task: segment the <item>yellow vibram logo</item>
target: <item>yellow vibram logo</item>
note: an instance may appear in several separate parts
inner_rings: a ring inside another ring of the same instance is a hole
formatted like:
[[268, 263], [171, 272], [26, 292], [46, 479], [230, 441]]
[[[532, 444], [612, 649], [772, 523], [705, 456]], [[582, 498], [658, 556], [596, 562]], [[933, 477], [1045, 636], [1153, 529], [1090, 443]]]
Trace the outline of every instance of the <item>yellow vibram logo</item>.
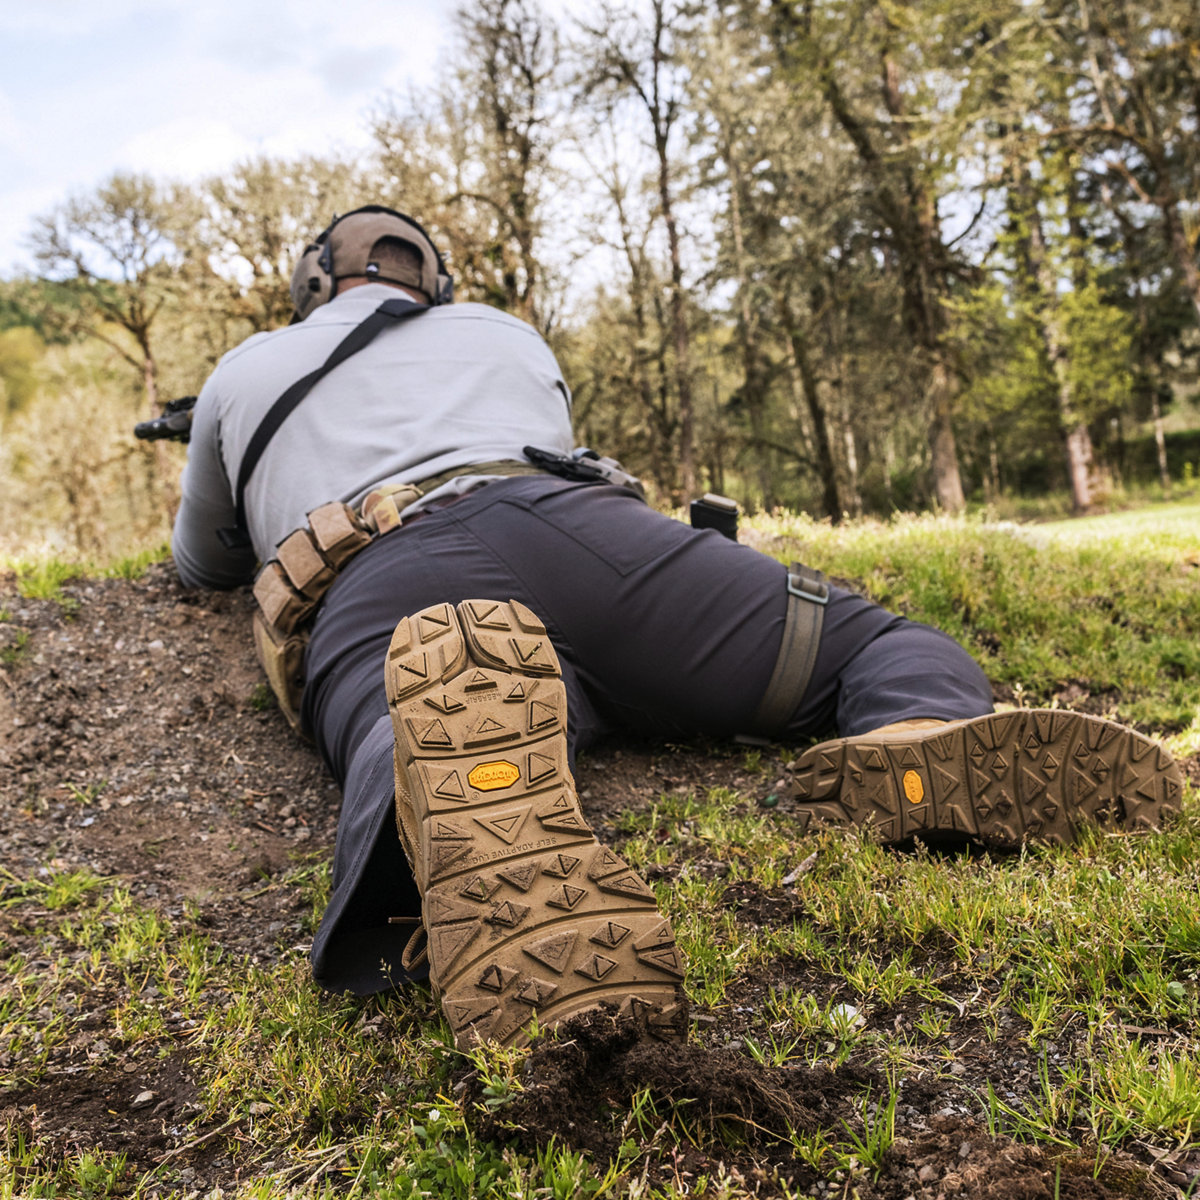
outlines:
[[520, 778], [520, 770], [516, 765], [504, 760], [479, 764], [470, 771], [467, 777], [472, 788], [482, 791], [498, 790], [510, 787]]
[[903, 777], [903, 785], [905, 794], [910, 803], [917, 804], [924, 800], [925, 794], [923, 782], [919, 774], [914, 770], [907, 770]]

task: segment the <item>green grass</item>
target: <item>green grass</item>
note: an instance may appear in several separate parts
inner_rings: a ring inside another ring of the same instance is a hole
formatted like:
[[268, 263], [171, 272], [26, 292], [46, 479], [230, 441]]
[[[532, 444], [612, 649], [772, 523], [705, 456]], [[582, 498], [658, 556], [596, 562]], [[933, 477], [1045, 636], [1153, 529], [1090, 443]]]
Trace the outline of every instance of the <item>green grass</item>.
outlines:
[[902, 517], [890, 524], [863, 522], [835, 528], [792, 515], [757, 520], [754, 525], [769, 552], [782, 540], [779, 558], [797, 555], [831, 575], [848, 580], [883, 605], [943, 629], [974, 653], [993, 682], [1008, 686], [1025, 704], [1046, 705], [1068, 687], [1085, 690], [1128, 723], [1176, 734], [1191, 727], [1200, 705], [1200, 503], [1166, 505], [1075, 522], [1029, 527], [930, 517]]
[[[770, 810], [728, 787], [668, 796], [621, 819], [622, 853], [651, 876], [688, 958], [688, 990], [695, 1009], [716, 1021], [694, 1027], [691, 1037], [723, 1048], [728, 1028], [749, 1059], [765, 1066], [870, 1065], [877, 1080], [858, 1096], [856, 1116], [812, 1131], [783, 1131], [795, 1160], [819, 1173], [837, 1196], [870, 1187], [900, 1132], [907, 1079], [963, 1080], [956, 1095], [981, 1125], [1067, 1156], [1064, 1168], [1102, 1174], [1113, 1152], [1172, 1151], [1200, 1144], [1200, 807], [1189, 789], [1182, 821], [1149, 837], [1086, 836], [1078, 845], [1003, 856], [896, 854], [849, 833], [799, 833], [785, 802]], [[686, 1102], [663, 1103], [642, 1088], [612, 1120], [620, 1151], [607, 1163], [555, 1141], [530, 1154], [478, 1135], [480, 1109], [497, 1116], [528, 1085], [526, 1051], [455, 1052], [436, 1006], [422, 989], [364, 1001], [328, 997], [313, 988], [303, 954], [289, 949], [269, 968], [222, 948], [187, 908], [173, 916], [134, 898], [123, 880], [48, 867], [47, 874], [0, 872], [0, 930], [33, 938], [33, 950], [5, 960], [0, 992], [0, 1089], [20, 1089], [45, 1078], [85, 1027], [103, 1033], [94, 1070], [186, 1054], [199, 1087], [181, 1138], [217, 1137], [238, 1171], [237, 1196], [271, 1200], [346, 1197], [751, 1197], [760, 1184], [719, 1167], [687, 1178], [672, 1173], [699, 1146], [718, 1164], [739, 1133], [701, 1127]], [[1178, 505], [1032, 529], [925, 518], [836, 528], [785, 515], [754, 520], [752, 533], [781, 558], [801, 557], [963, 640], [1020, 699], [1047, 704], [1066, 682], [1109, 696], [1122, 718], [1175, 731], [1173, 749], [1194, 755], [1200, 739], [1200, 505]], [[185, 1195], [180, 1158], [140, 1172], [99, 1145], [49, 1154], [27, 1127], [0, 1124], [0, 1197]], [[329, 893], [329, 864], [315, 855], [262, 885], [289, 893], [314, 927]], [[750, 750], [730, 759], [764, 791], [779, 769], [775, 750]], [[751, 921], [741, 903], [754, 895], [774, 899], [785, 918]], [[1014, 1084], [1015, 1058], [1028, 1062], [1026, 1083]], [[467, 1070], [480, 1082], [471, 1094], [456, 1086]]]
[[132, 580], [140, 578], [150, 566], [165, 559], [169, 554], [169, 546], [163, 543], [108, 562], [100, 563], [43, 556], [27, 559], [20, 558], [3, 560], [0, 565], [15, 574], [19, 594], [26, 598], [64, 602], [63, 587], [73, 581], [89, 578], [119, 578]]

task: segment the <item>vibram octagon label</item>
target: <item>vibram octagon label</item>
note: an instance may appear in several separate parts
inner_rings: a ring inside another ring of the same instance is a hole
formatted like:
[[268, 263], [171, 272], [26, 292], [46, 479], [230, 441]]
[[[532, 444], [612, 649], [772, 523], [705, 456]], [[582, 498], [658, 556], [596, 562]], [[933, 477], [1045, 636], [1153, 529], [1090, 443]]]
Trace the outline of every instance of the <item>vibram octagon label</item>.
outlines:
[[918, 773], [914, 770], [907, 770], [903, 777], [903, 785], [905, 794], [908, 800], [914, 804], [920, 803], [925, 797], [923, 781]]
[[498, 790], [510, 787], [520, 778], [520, 771], [517, 766], [505, 760], [477, 764], [467, 775], [468, 782], [474, 790], [485, 791]]

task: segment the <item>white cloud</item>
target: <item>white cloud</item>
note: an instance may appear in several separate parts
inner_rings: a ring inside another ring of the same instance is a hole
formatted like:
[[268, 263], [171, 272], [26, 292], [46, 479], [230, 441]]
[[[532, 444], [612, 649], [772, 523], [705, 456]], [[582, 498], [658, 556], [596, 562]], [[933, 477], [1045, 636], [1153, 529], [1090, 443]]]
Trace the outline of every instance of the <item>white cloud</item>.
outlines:
[[56, 185], [49, 184], [39, 187], [0, 188], [0, 276], [32, 269], [33, 258], [26, 244], [33, 228], [33, 217], [48, 211], [59, 201], [65, 198], [63, 192]]
[[16, 106], [11, 98], [4, 92], [0, 90], [0, 150], [19, 155], [27, 151], [29, 144], [28, 130], [24, 121], [20, 119]]
[[228, 123], [202, 117], [182, 116], [139, 131], [126, 140], [113, 154], [117, 168], [142, 172], [162, 177], [187, 179], [220, 170], [232, 162], [252, 155], [255, 150], [254, 142], [235, 131]]
[[84, 35], [140, 12], [155, 8], [145, 0], [103, 0], [102, 4], [94, 0], [43, 0], [37, 3], [11, 3], [0, 7], [0, 37], [39, 35]]
[[118, 169], [143, 171], [165, 178], [192, 178], [221, 170], [253, 154], [334, 153], [368, 144], [367, 117], [388, 92], [431, 85], [453, 4], [412, 0], [206, 0], [203, 4], [173, 0], [33, 0], [0, 5], [0, 215], [0, 273], [29, 260], [22, 248], [34, 216], [73, 193], [91, 189]]

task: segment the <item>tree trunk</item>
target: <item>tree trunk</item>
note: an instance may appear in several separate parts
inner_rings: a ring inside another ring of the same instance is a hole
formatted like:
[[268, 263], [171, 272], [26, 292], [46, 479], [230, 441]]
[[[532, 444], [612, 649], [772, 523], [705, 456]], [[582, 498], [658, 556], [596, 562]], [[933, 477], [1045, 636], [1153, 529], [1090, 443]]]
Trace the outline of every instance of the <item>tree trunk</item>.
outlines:
[[1191, 247], [1179, 213], [1177, 204], [1172, 196], [1169, 200], [1161, 201], [1160, 206], [1169, 243], [1177, 263], [1183, 275], [1187, 291], [1200, 321], [1200, 269], [1197, 265], [1195, 248]]
[[[1064, 426], [1064, 444], [1075, 513], [1081, 515], [1090, 511], [1092, 500], [1091, 473], [1093, 462], [1093, 453], [1090, 435], [1085, 424], [1078, 423], [1070, 427]], [[1062, 410], [1062, 401], [1060, 401], [1060, 413]]]
[[1151, 396], [1153, 425], [1157, 459], [1160, 481], [1165, 493], [1169, 495], [1171, 488], [1171, 481], [1166, 450], [1163, 420], [1158, 397], [1157, 389], [1152, 389]]
[[790, 366], [799, 374], [802, 393], [813, 430], [813, 451], [822, 488], [822, 505], [825, 513], [835, 525], [840, 522], [842, 514], [835, 466], [826, 414], [820, 399], [817, 382], [808, 351], [807, 338], [796, 322], [786, 297], [780, 297], [780, 311], [784, 319], [787, 336], [786, 345]]
[[671, 322], [675, 359], [675, 379], [678, 398], [679, 460], [679, 476], [684, 500], [696, 495], [695, 422], [691, 375], [690, 344], [682, 282], [681, 251], [669, 184], [668, 163], [664, 138], [659, 150], [659, 195], [668, 236], [671, 271]]
[[660, 412], [654, 398], [654, 389], [647, 366], [648, 324], [646, 309], [648, 301], [643, 258], [634, 238], [624, 203], [624, 190], [615, 163], [609, 190], [620, 228], [622, 248], [629, 271], [629, 298], [634, 320], [635, 339], [631, 351], [631, 367], [636, 393], [639, 399], [648, 434], [651, 478], [662, 495], [673, 494], [675, 487], [675, 468], [667, 466], [665, 409]]
[[942, 511], [952, 514], [960, 513], [965, 507], [965, 499], [958, 465], [956, 441], [952, 423], [954, 388], [952, 376], [940, 356], [933, 361], [927, 393], [930, 420], [928, 440], [930, 449], [932, 474], [937, 502]]
[[[942, 339], [946, 322], [941, 300], [945, 290], [944, 275], [951, 256], [941, 234], [931, 168], [909, 136], [909, 115], [897, 61], [886, 50], [881, 57], [881, 91], [895, 132], [878, 134], [882, 150], [865, 117], [852, 109], [844, 93], [834, 64], [827, 59], [821, 63], [821, 83], [835, 118], [854, 145], [870, 181], [873, 202], [899, 267], [905, 326], [930, 371], [926, 387], [933, 486], [939, 504], [945, 512], [959, 513], [965, 505], [952, 422], [957, 390]], [[788, 7], [776, 0], [772, 9], [783, 14]]]
[[859, 483], [859, 469], [857, 447], [854, 427], [849, 410], [843, 399], [843, 403], [839, 405], [842, 423], [843, 441], [845, 449], [845, 456], [850, 512], [856, 518], [861, 517], [863, 509], [862, 498]]
[[775, 489], [770, 457], [764, 446], [766, 436], [765, 419], [766, 395], [765, 373], [758, 345], [757, 332], [758, 324], [750, 302], [741, 214], [741, 174], [730, 145], [726, 142], [725, 155], [730, 173], [730, 223], [734, 242], [735, 264], [738, 286], [740, 329], [743, 366], [742, 398], [750, 421], [756, 475], [763, 509], [769, 511], [775, 506]]
[[156, 418], [162, 415], [159, 400], [157, 376], [157, 363], [147, 344], [143, 344], [143, 365], [142, 369], [144, 390], [146, 399], [146, 411], [150, 419]]

